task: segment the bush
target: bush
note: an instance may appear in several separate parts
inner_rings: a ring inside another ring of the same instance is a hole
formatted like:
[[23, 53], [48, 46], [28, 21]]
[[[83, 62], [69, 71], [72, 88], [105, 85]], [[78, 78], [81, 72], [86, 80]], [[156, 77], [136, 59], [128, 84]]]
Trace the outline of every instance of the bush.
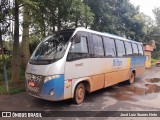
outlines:
[[0, 84], [0, 95], [4, 94], [17, 94], [25, 91], [25, 86], [24, 81], [19, 81], [17, 82], [9, 82], [9, 93], [7, 91], [4, 83], [2, 84]]
[[[5, 59], [7, 72], [8, 78], [9, 80], [11, 77], [11, 56], [9, 55], [5, 55]], [[3, 67], [4, 69], [4, 64], [2, 59], [2, 55], [0, 55], [0, 73], [3, 73], [1, 74], [0, 75], [0, 81], [3, 81], [4, 79], [4, 71]]]
[[157, 62], [157, 59], [153, 58], [151, 59], [151, 63], [153, 63]]
[[[16, 82], [12, 82], [11, 79], [11, 56], [9, 55], [5, 55], [5, 60], [7, 72], [8, 79], [9, 85], [9, 94], [15, 94], [25, 91], [25, 80], [24, 82], [25, 78], [25, 71], [20, 68], [20, 81]], [[8, 94], [6, 90], [4, 77], [4, 72], [3, 67], [4, 69], [4, 64], [2, 59], [2, 55], [0, 55], [0, 74], [1, 72], [0, 77], [0, 95], [3, 94]]]

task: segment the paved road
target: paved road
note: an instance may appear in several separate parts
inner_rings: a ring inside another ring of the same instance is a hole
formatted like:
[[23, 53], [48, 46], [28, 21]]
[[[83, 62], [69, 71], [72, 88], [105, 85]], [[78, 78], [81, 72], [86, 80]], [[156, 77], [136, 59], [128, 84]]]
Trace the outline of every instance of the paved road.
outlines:
[[[85, 101], [80, 105], [75, 105], [69, 100], [56, 102], [52, 102], [35, 98], [31, 96], [30, 96], [25, 92], [19, 94], [13, 95], [4, 95], [0, 96], [0, 111], [53, 111], [104, 111], [160, 111], [160, 67], [153, 67], [149, 70], [145, 70], [147, 71], [142, 75], [137, 78], [135, 83], [132, 85], [130, 85], [126, 83], [121, 83], [105, 89], [97, 91], [87, 95]], [[132, 118], [123, 118], [129, 120]], [[120, 118], [113, 118], [115, 119], [119, 120]], [[159, 119], [157, 118], [153, 118], [157, 120]], [[91, 118], [85, 118], [88, 119], [93, 119]], [[108, 119], [114, 119], [112, 118], [107, 118]], [[140, 118], [143, 119], [148, 119], [146, 118]], [[50, 119], [52, 118], [48, 118], [46, 119]], [[76, 118], [77, 120], [80, 118]], [[67, 118], [70, 119], [72, 118]]]

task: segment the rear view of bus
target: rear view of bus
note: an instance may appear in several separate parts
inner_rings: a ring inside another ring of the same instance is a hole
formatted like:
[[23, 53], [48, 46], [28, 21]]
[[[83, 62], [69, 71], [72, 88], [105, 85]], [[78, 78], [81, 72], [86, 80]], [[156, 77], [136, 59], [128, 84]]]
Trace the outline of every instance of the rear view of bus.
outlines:
[[95, 91], [118, 83], [127, 80], [131, 83], [135, 82], [135, 77], [143, 73], [144, 69], [145, 62], [145, 58], [142, 43], [133, 41], [117, 36], [105, 33], [102, 33], [82, 28], [64, 30], [57, 32], [53, 35], [48, 37], [41, 42], [37, 47], [31, 57], [28, 63], [26, 71], [26, 85], [28, 93], [33, 96], [43, 99], [54, 101], [57, 101], [72, 98], [75, 103], [78, 104], [82, 103], [85, 97], [85, 93]]

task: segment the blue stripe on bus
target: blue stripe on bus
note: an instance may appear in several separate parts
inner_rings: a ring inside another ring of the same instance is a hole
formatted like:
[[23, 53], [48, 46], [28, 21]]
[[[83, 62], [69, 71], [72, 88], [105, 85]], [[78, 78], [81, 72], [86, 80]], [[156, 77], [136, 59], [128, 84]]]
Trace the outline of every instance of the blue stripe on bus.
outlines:
[[50, 95], [50, 91], [53, 90], [54, 91], [53, 100], [62, 100], [64, 95], [64, 75], [60, 75], [60, 77], [52, 79], [53, 80], [50, 80], [47, 82], [43, 84], [41, 94], [44, 95]]
[[145, 57], [143, 56], [138, 56], [136, 57], [131, 57], [131, 66], [129, 67], [133, 68], [143, 66], [145, 65]]

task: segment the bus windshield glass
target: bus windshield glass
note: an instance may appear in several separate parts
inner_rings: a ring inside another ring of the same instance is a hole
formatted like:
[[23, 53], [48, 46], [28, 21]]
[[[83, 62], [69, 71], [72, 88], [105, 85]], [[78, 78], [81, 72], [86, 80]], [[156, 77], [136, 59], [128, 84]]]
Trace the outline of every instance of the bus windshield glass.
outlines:
[[35, 60], [39, 61], [38, 60], [42, 61], [49, 60], [56, 60], [62, 58], [64, 54], [68, 44], [68, 42], [74, 31], [73, 30], [69, 30], [67, 31], [63, 31], [57, 32], [57, 33], [53, 35], [48, 37], [42, 42], [40, 44], [33, 54], [31, 58], [31, 60]]

